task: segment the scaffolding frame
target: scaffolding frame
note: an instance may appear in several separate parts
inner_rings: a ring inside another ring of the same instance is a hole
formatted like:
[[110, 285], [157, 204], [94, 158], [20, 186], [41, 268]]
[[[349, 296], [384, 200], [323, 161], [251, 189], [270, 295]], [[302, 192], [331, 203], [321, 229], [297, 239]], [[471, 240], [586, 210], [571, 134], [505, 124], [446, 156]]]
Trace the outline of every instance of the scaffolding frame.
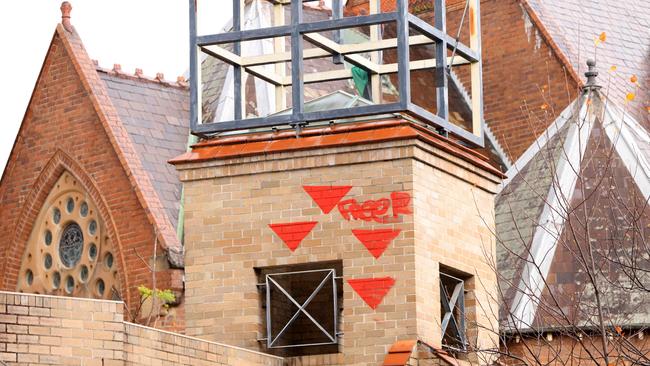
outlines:
[[[470, 46], [465, 45], [446, 33], [446, 11], [435, 11], [434, 26], [408, 12], [408, 0], [397, 0], [397, 11], [382, 13], [376, 1], [370, 0], [370, 14], [343, 18], [342, 0], [333, 0], [332, 19], [313, 22], [303, 22], [303, 3], [315, 0], [266, 0], [274, 5], [274, 26], [259, 29], [241, 30], [245, 0], [233, 0], [233, 19], [231, 31], [219, 34], [197, 35], [197, 11], [196, 0], [189, 0], [190, 30], [190, 125], [192, 133], [202, 137], [226, 132], [259, 128], [270, 128], [286, 125], [301, 128], [311, 122], [336, 120], [395, 113], [404, 113], [444, 133], [450, 133], [477, 146], [483, 146], [483, 104], [480, 23], [480, 0], [469, 0]], [[345, 61], [369, 72], [373, 100], [376, 104], [351, 108], [311, 112], [304, 112], [304, 84], [353, 78], [349, 69], [304, 74], [304, 60], [332, 56], [334, 64]], [[201, 52], [228, 63], [234, 69], [234, 120], [201, 124]], [[243, 71], [275, 86], [276, 94], [276, 111], [285, 107], [287, 87], [292, 89], [292, 114], [245, 118], [245, 87], [243, 83]], [[470, 64], [472, 125], [470, 131], [449, 122], [448, 94], [449, 66]], [[410, 80], [411, 70], [435, 69], [436, 100], [437, 110], [435, 114], [412, 102]], [[259, 56], [241, 56], [241, 42], [274, 38], [274, 54]], [[381, 75], [398, 74], [399, 101], [381, 104]], [[356, 44], [340, 44], [338, 34], [341, 29], [370, 26], [370, 38], [368, 42]], [[435, 59], [410, 61], [409, 46], [435, 44]], [[396, 23], [397, 38], [379, 39], [378, 25]], [[380, 64], [379, 51], [397, 48], [397, 64]], [[291, 24], [284, 24], [284, 6], [291, 6]], [[436, 9], [446, 9], [444, 0], [431, 0]], [[317, 33], [334, 30], [334, 41]], [[284, 37], [291, 37], [291, 51], [286, 53]], [[291, 62], [291, 75], [285, 75], [283, 62]], [[318, 47], [304, 50], [303, 39]], [[220, 46], [227, 43], [233, 43], [232, 52]], [[263, 65], [275, 65], [274, 73], [264, 69]], [[370, 60], [357, 54], [370, 51]], [[410, 35], [410, 28], [417, 30], [421, 35]], [[448, 50], [452, 50], [452, 57], [447, 56]]]

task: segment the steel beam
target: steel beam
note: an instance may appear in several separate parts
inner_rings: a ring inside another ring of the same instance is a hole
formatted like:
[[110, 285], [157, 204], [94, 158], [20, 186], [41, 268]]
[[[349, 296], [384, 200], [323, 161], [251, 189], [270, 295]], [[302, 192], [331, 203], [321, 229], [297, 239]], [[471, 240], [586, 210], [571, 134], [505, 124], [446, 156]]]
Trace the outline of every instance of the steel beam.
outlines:
[[[332, 18], [334, 20], [343, 18], [343, 8], [341, 0], [332, 0]], [[338, 44], [342, 43], [341, 42], [341, 30], [335, 30], [333, 36], [333, 41]], [[343, 64], [343, 60], [342, 55], [338, 54], [333, 56], [333, 64]]]
[[410, 74], [409, 63], [410, 65], [409, 44], [409, 22], [407, 21], [408, 7], [408, 0], [397, 0], [397, 37], [398, 77], [400, 104], [403, 109], [407, 109], [411, 99]]
[[471, 86], [473, 118], [472, 130], [475, 135], [479, 135], [483, 141], [484, 130], [482, 126], [484, 122], [483, 117], [483, 90], [482, 75], [481, 44], [480, 2], [481, 0], [470, 0], [470, 47], [475, 54], [478, 60], [470, 66], [471, 78]]
[[[435, 51], [435, 57], [437, 61], [435, 72], [436, 96], [437, 114], [443, 120], [448, 121], [449, 112], [448, 109], [448, 99], [447, 56], [447, 46], [446, 37], [436, 40]], [[445, 0], [435, 0], [434, 14], [435, 28], [446, 34], [446, 9]]]
[[435, 114], [413, 103], [409, 103], [407, 110], [407, 113], [423, 121], [430, 121], [432, 125], [442, 128], [459, 137], [478, 146], [483, 146], [483, 141], [482, 137], [475, 135], [470, 131], [464, 129], [448, 121], [443, 120]]
[[412, 14], [407, 14], [409, 25], [433, 40], [446, 40], [448, 49], [452, 49], [455, 47], [457, 53], [471, 62], [475, 62], [479, 61], [479, 56], [472, 49], [460, 42], [458, 42], [449, 35], [427, 23], [423, 20]]
[[[241, 65], [232, 65], [233, 69], [234, 91], [234, 119], [242, 119], [244, 105], [243, 96], [245, 92], [245, 87], [243, 84], [243, 77]], [[233, 12], [233, 31], [237, 32], [241, 30], [243, 10], [243, 0], [232, 0]], [[238, 56], [241, 56], [241, 42], [236, 42], [233, 46], [233, 53]]]
[[190, 80], [191, 84], [190, 91], [190, 128], [192, 132], [198, 129], [201, 108], [198, 106], [201, 104], [199, 92], [200, 81], [200, 77], [199, 73], [200, 67], [198, 60], [199, 49], [196, 45], [197, 33], [197, 23], [196, 5], [195, 0], [189, 0], [189, 30], [190, 52]]
[[292, 60], [291, 69], [292, 91], [292, 121], [299, 129], [304, 120], [302, 115], [304, 108], [304, 78], [303, 39], [298, 27], [302, 21], [303, 13], [302, 3], [294, 1], [291, 4], [291, 23], [292, 27], [291, 40], [291, 46]]

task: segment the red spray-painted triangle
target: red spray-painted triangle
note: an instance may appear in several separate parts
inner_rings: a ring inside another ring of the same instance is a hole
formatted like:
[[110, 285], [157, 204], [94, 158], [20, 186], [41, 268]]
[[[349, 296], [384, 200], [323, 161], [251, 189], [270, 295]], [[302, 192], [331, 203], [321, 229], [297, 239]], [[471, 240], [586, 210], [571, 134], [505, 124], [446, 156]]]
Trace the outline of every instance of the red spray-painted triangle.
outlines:
[[329, 214], [332, 210], [350, 190], [353, 186], [303, 186], [303, 188], [317, 204], [325, 214]]
[[291, 251], [295, 251], [302, 241], [311, 231], [318, 222], [295, 222], [297, 223], [273, 224], [269, 224], [269, 226]]
[[383, 253], [391, 242], [398, 236], [402, 229], [379, 229], [377, 230], [352, 230], [352, 232], [355, 236], [368, 250], [377, 260]]
[[376, 309], [386, 295], [394, 285], [395, 281], [392, 277], [384, 277], [382, 278], [356, 279], [351, 279], [347, 281], [354, 290], [372, 309]]

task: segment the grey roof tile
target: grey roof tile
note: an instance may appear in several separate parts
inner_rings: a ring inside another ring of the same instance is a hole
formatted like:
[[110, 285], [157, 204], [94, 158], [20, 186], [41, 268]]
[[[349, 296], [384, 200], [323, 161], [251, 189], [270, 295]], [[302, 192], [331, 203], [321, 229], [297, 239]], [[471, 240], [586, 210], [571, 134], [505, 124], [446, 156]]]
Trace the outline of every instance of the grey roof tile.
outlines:
[[124, 76], [98, 70], [101, 79], [105, 82], [108, 93], [133, 143], [137, 153], [163, 205], [172, 225], [177, 226], [181, 191], [181, 183], [178, 178], [177, 171], [167, 161], [185, 152], [189, 134], [189, 94], [187, 89], [156, 82], [147, 79], [137, 80]]

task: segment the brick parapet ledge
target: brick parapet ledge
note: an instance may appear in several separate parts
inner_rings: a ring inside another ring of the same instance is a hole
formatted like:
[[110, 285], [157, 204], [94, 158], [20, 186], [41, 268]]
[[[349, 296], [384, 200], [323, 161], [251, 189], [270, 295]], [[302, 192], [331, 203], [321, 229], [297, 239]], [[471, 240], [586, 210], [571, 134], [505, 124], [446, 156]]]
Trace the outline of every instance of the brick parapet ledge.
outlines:
[[6, 292], [0, 292], [0, 361], [8, 363], [30, 364], [85, 365], [147, 365], [160, 364], [193, 365], [207, 364], [214, 365], [284, 365], [282, 358], [227, 345], [203, 340], [130, 323], [124, 321], [124, 302]]

